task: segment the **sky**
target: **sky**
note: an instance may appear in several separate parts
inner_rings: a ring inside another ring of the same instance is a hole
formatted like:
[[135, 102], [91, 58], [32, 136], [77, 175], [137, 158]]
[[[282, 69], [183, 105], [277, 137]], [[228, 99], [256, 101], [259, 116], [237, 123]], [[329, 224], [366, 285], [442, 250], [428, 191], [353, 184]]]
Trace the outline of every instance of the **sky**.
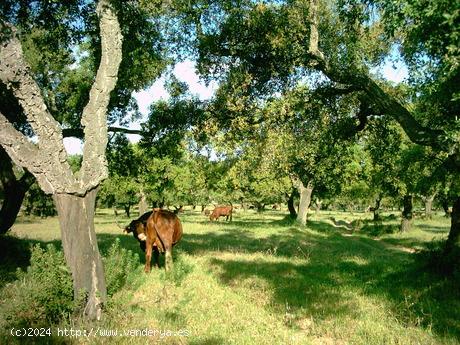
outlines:
[[[197, 95], [202, 100], [211, 99], [217, 87], [217, 83], [213, 82], [207, 87], [204, 82], [200, 81], [198, 76], [195, 72], [195, 63], [189, 59], [176, 65], [173, 71], [174, 75], [180, 80], [188, 84], [190, 92]], [[133, 94], [138, 103], [140, 112], [144, 117], [137, 122], [131, 124], [129, 128], [134, 129], [140, 129], [140, 123], [147, 119], [149, 108], [152, 103], [161, 99], [166, 100], [170, 97], [163, 86], [166, 78], [162, 76], [149, 88]], [[391, 58], [387, 58], [381, 68], [373, 71], [373, 73], [382, 75], [386, 79], [398, 83], [404, 80], [408, 75], [407, 67], [400, 62], [393, 63]], [[64, 138], [64, 144], [69, 154], [82, 154], [82, 144], [81, 140], [74, 138]], [[128, 135], [129, 139], [134, 142], [139, 141], [140, 135]]]
[[[207, 87], [204, 82], [200, 81], [198, 76], [195, 72], [195, 61], [187, 60], [177, 64], [173, 70], [174, 75], [181, 81], [185, 82], [188, 84], [190, 92], [197, 95], [202, 100], [210, 99], [217, 88], [217, 83], [213, 82]], [[149, 108], [152, 103], [161, 99], [166, 100], [170, 97], [164, 87], [165, 77], [161, 76], [149, 89], [134, 93], [134, 98], [137, 100], [141, 114], [144, 115], [142, 119], [130, 125], [129, 128], [134, 129], [140, 129], [140, 123], [145, 121], [147, 119]], [[71, 154], [82, 154], [82, 140], [75, 138], [64, 138], [64, 144], [68, 153]], [[138, 141], [140, 137], [139, 135], [128, 135], [129, 139], [134, 142]]]

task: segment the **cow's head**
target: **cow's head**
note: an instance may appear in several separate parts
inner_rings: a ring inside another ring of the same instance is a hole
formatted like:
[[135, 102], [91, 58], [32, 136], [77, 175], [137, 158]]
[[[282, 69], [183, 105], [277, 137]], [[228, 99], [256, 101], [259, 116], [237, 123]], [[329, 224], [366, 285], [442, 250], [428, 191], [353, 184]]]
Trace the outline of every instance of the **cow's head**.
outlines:
[[145, 230], [145, 224], [142, 222], [138, 220], [133, 220], [128, 226], [124, 228], [124, 233], [130, 233], [132, 232], [136, 238], [140, 241], [146, 241], [147, 238]]

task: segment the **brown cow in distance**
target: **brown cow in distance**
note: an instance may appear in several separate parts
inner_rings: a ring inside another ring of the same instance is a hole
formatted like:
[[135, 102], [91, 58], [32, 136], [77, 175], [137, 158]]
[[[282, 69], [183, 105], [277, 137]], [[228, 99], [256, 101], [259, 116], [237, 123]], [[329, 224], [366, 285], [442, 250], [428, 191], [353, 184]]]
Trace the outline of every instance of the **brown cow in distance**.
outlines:
[[134, 220], [124, 229], [126, 233], [132, 232], [134, 236], [140, 243], [141, 248], [146, 254], [145, 272], [150, 272], [151, 266], [152, 249], [154, 256], [154, 266], [158, 268], [159, 258], [159, 253], [165, 253], [165, 267], [168, 271], [172, 266], [173, 262], [172, 257], [172, 247], [180, 241], [182, 237], [183, 231], [181, 223], [178, 217], [172, 212], [160, 209], [156, 209], [146, 213], [136, 220]]
[[226, 216], [226, 220], [228, 221], [230, 217], [230, 221], [232, 221], [233, 206], [229, 205], [231, 206], [219, 206], [215, 208], [212, 212], [210, 216], [210, 221], [217, 220], [218, 220], [218, 218], [222, 216]]

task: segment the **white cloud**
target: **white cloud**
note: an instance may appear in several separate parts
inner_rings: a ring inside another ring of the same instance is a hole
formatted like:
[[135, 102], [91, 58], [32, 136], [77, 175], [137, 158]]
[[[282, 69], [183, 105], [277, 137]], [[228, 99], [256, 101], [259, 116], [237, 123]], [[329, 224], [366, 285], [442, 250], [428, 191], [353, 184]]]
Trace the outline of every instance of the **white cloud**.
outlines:
[[[214, 94], [214, 93], [217, 88], [217, 82], [211, 82], [207, 87], [199, 78], [195, 71], [195, 62], [190, 60], [186, 60], [177, 64], [176, 64], [173, 70], [174, 75], [181, 81], [186, 82], [191, 93], [197, 95], [202, 100], [210, 99]], [[165, 77], [161, 76], [149, 89], [134, 93], [134, 97], [138, 102], [140, 111], [145, 117], [148, 115], [150, 104], [161, 99], [166, 100], [170, 97], [164, 87]]]
[[134, 98], [137, 100], [139, 107], [140, 112], [145, 116], [148, 114], [150, 105], [155, 101], [157, 101], [161, 99], [166, 100], [169, 98], [169, 94], [164, 88], [164, 84], [165, 78], [161, 76], [150, 88], [137, 92], [133, 94]]
[[195, 72], [195, 61], [187, 60], [176, 65], [173, 71], [174, 75], [180, 80], [187, 83], [192, 94], [198, 95], [199, 99], [204, 100], [212, 98], [217, 88], [217, 83], [213, 81], [207, 86], [200, 80], [198, 76]]
[[402, 82], [408, 78], [408, 70], [407, 66], [402, 58], [397, 45], [393, 45], [391, 49], [390, 54], [379, 67], [372, 70], [373, 74], [381, 75], [385, 79], [393, 82], [398, 83]]
[[387, 59], [385, 63], [382, 68], [382, 74], [384, 78], [393, 82], [398, 83], [399, 83], [405, 80], [408, 76], [408, 71], [407, 67], [403, 62], [399, 61], [395, 63], [392, 62]]
[[64, 145], [68, 154], [70, 155], [77, 154], [82, 154], [82, 152], [83, 144], [81, 140], [76, 138], [70, 137], [69, 138], [65, 138], [63, 139]]

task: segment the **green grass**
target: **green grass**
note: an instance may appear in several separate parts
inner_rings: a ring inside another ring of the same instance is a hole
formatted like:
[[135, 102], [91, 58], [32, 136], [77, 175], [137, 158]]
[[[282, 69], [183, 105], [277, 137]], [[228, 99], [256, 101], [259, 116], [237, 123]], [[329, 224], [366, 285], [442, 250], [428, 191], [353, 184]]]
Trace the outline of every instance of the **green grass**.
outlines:
[[[257, 213], [251, 211], [235, 213], [233, 222], [210, 223], [202, 214], [188, 210], [180, 216], [184, 226], [184, 238], [174, 250], [175, 267], [167, 276], [162, 268], [145, 275], [142, 271], [144, 258], [134, 237], [121, 234], [111, 214], [99, 210], [96, 219], [96, 227], [101, 252], [106, 253], [115, 239], [119, 238], [121, 247], [140, 254], [139, 277], [135, 283], [117, 292], [112, 299], [105, 320], [97, 326], [74, 320], [73, 328], [96, 327], [121, 331], [132, 329], [187, 330], [189, 337], [118, 337], [74, 338], [74, 343], [93, 344], [144, 344], [156, 341], [168, 344], [457, 344], [460, 339], [460, 290], [454, 282], [426, 271], [415, 258], [414, 249], [419, 249], [432, 240], [444, 238], [448, 232], [449, 220], [437, 215], [433, 220], [416, 220], [410, 232], [371, 236], [365, 231], [350, 233], [334, 226], [329, 217], [346, 220], [370, 218], [370, 215], [323, 212], [312, 217], [307, 227], [301, 227], [286, 219], [284, 212], [272, 211]], [[31, 221], [20, 219], [13, 229], [13, 235], [25, 249], [28, 243], [58, 243], [59, 235], [57, 218]], [[10, 259], [0, 266], [4, 275], [2, 286], [14, 279], [14, 263]], [[27, 266], [27, 254], [17, 255], [19, 266]], [[398, 219], [383, 222], [387, 227], [397, 227]]]

